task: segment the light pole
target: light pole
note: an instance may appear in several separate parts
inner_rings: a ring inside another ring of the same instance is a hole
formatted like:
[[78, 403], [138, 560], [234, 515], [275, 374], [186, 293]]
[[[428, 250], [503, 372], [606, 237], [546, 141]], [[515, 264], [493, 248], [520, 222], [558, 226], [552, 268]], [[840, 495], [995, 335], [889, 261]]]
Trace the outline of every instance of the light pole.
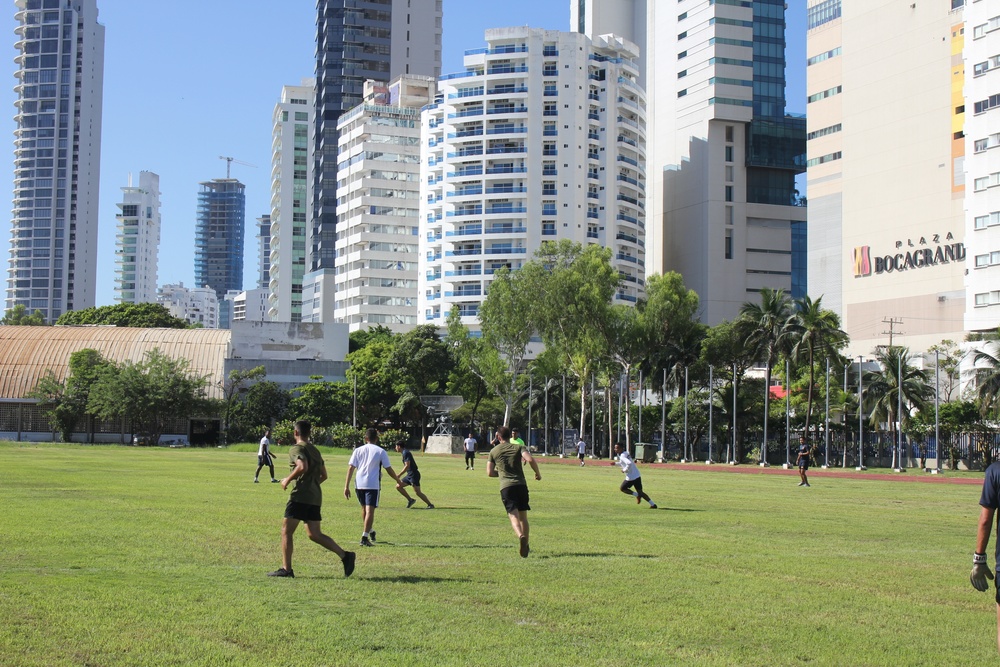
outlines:
[[528, 440], [527, 444], [530, 452], [531, 451], [532, 441], [532, 401], [533, 377], [529, 375], [528, 411], [527, 422], [527, 432]]
[[544, 415], [543, 432], [544, 440], [544, 456], [548, 455], [549, 434], [548, 426], [549, 422], [548, 415], [548, 381], [550, 379], [546, 376], [544, 380], [545, 383], [543, 388], [544, 408]]
[[903, 453], [902, 414], [902, 367], [903, 363], [902, 354], [902, 349], [900, 349], [897, 359], [897, 436], [896, 459], [897, 465], [896, 472], [902, 472], [904, 468], [902, 457]]
[[737, 462], [737, 435], [736, 431], [737, 425], [736, 411], [737, 407], [737, 367], [734, 362], [733, 369], [733, 377], [732, 386], [733, 390], [732, 419], [732, 457], [731, 462], [734, 466]]
[[[765, 396], [763, 422], [763, 439], [761, 447], [759, 466], [764, 467], [769, 465], [767, 461], [767, 450], [768, 430], [769, 404], [770, 388], [765, 380]], [[765, 376], [769, 378], [769, 373]]]
[[709, 380], [707, 405], [709, 420], [708, 443], [708, 457], [705, 464], [713, 464], [713, 424], [712, 403], [713, 379], [713, 369], [711, 365], [709, 367]]
[[684, 434], [683, 449], [682, 462], [693, 461], [693, 452], [690, 460], [687, 456], [688, 452], [688, 368], [685, 366], [685, 383], [684, 406]]
[[661, 457], [661, 461], [665, 462], [666, 458], [665, 435], [665, 396], [667, 380], [667, 370], [663, 368], [663, 382], [661, 386], [661, 441], [660, 445]]
[[786, 358], [785, 369], [785, 379], [786, 425], [786, 461], [784, 467], [787, 469], [791, 467], [790, 456], [790, 382], [789, 373], [790, 367], [789, 362]]
[[353, 399], [352, 422], [352, 428], [357, 429], [357, 378], [356, 373], [353, 377]]
[[825, 437], [825, 461], [822, 467], [825, 469], [829, 468], [829, 443], [830, 423], [829, 419], [830, 375], [830, 361], [828, 357], [826, 359], [826, 391], [825, 414], [825, 429], [824, 433]]
[[935, 350], [935, 441], [936, 467], [932, 474], [940, 474], [941, 470], [941, 449], [939, 427], [939, 350]]
[[561, 421], [562, 430], [561, 435], [560, 452], [560, 456], [565, 455], [566, 441], [566, 377], [564, 373], [562, 376], [562, 398]]
[[637, 442], [642, 442], [642, 420], [644, 404], [644, 397], [643, 374], [641, 370], [639, 372], [639, 407], [637, 423], [638, 421], [638, 429]]
[[858, 463], [856, 470], [861, 471], [866, 469], [864, 465], [863, 454], [863, 378], [862, 367], [863, 359], [859, 355], [859, 376], [858, 391], [859, 413], [859, 440], [858, 444], [859, 448]]

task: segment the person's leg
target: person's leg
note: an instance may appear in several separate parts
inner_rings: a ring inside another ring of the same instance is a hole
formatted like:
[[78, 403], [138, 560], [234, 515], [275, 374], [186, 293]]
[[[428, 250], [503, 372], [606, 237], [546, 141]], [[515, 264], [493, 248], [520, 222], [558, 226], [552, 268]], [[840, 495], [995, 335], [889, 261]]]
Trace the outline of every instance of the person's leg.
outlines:
[[518, 511], [516, 516], [519, 527], [518, 533], [519, 537], [519, 553], [522, 558], [527, 557], [529, 550], [529, 528], [527, 511]]
[[[998, 602], [997, 607], [997, 615], [998, 637], [998, 652], [1000, 652], [1000, 602]], [[998, 597], [1000, 597], [1000, 593], [998, 593]]]
[[321, 532], [321, 523], [318, 521], [305, 521], [307, 534], [310, 540], [335, 553], [342, 559], [346, 552], [330, 537]]
[[425, 494], [421, 491], [421, 487], [418, 485], [413, 485], [413, 487], [415, 494], [429, 506], [432, 504]]
[[[268, 464], [271, 478], [273, 480], [277, 479], [275, 478], [274, 467], [273, 462], [272, 462]], [[258, 472], [259, 474], [259, 470], [258, 468]]]
[[[257, 480], [259, 475], [260, 470], [263, 468], [263, 463], [260, 463], [257, 468], [254, 477], [255, 480]], [[272, 476], [273, 478], [273, 473]]]
[[363, 508], [363, 531], [366, 535], [371, 532], [373, 524], [375, 512], [375, 507], [372, 505], [365, 505]]
[[297, 519], [291, 519], [287, 517], [283, 519], [281, 538], [282, 558], [282, 567], [287, 571], [292, 571], [293, 537], [295, 531], [300, 521]]
[[514, 511], [509, 513], [508, 514], [509, 520], [516, 535], [519, 539], [523, 537], [524, 525], [521, 519], [522, 512]]
[[410, 484], [404, 482], [400, 482], [396, 484], [396, 489], [408, 502], [413, 500], [404, 488]]

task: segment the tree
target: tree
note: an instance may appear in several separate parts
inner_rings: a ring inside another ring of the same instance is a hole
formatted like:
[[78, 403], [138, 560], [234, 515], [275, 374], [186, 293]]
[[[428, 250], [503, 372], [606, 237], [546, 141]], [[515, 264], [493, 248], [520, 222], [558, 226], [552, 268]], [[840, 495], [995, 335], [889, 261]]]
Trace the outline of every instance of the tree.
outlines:
[[69, 311], [60, 316], [56, 322], [57, 325], [111, 325], [121, 327], [154, 328], [171, 328], [182, 329], [189, 328], [189, 324], [186, 320], [173, 317], [164, 305], [156, 303], [149, 303], [131, 304], [121, 303], [108, 306], [94, 307], [76, 311]]
[[[54, 430], [59, 430], [63, 441], [69, 442], [79, 422], [89, 419], [87, 408], [91, 389], [98, 379], [102, 370], [110, 364], [97, 350], [87, 348], [70, 354], [68, 374], [63, 382], [59, 382], [51, 370], [44, 375], [28, 397], [38, 398]], [[88, 429], [88, 441], [92, 440], [92, 429]]]
[[168, 357], [157, 348], [147, 352], [142, 362], [126, 361], [119, 365], [110, 364], [102, 369], [90, 393], [87, 409], [97, 417], [110, 420], [128, 417], [135, 431], [146, 437], [150, 443], [155, 445], [171, 420], [189, 417], [203, 411], [208, 378], [191, 373], [188, 360]]
[[375, 427], [392, 416], [392, 408], [398, 403], [399, 397], [394, 388], [394, 381], [397, 370], [390, 365], [395, 345], [395, 337], [391, 335], [387, 337], [381, 336], [370, 338], [364, 347], [348, 354], [347, 361], [351, 364], [346, 374], [349, 383], [356, 383], [357, 391], [357, 403], [360, 423]]
[[747, 329], [747, 345], [758, 351], [758, 356], [763, 357], [766, 364], [765, 377], [764, 444], [761, 450], [761, 463], [766, 463], [769, 399], [773, 367], [782, 352], [790, 348], [792, 329], [790, 325], [791, 311], [789, 298], [782, 289], [761, 288], [761, 303], [744, 302], [740, 310], [740, 318]]
[[26, 307], [22, 304], [16, 304], [14, 307], [7, 311], [0, 321], [0, 325], [40, 326], [46, 324], [44, 316], [40, 310], [35, 310], [34, 313], [29, 314]]
[[976, 386], [976, 396], [982, 416], [1000, 417], [1000, 356], [996, 351], [999, 345], [991, 342], [974, 352], [974, 359]]
[[422, 438], [426, 436], [426, 427], [428, 416], [428, 408], [420, 403], [419, 396], [438, 394], [445, 392], [450, 371], [453, 366], [453, 360], [446, 343], [442, 341], [433, 325], [421, 325], [398, 337], [389, 361], [390, 365], [396, 369], [393, 387], [399, 398], [393, 409], [400, 415], [411, 413], [420, 420]]
[[[238, 401], [231, 417], [236, 426], [236, 430], [245, 438], [253, 431], [261, 428], [270, 426], [284, 419], [291, 399], [289, 392], [281, 388], [276, 382], [265, 380], [252, 384], [242, 396], [242, 400]], [[231, 426], [230, 432], [234, 431]]]
[[480, 405], [487, 397], [487, 386], [477, 368], [476, 364], [479, 354], [478, 348], [482, 343], [481, 338], [471, 338], [468, 328], [461, 322], [458, 306], [454, 306], [449, 312], [446, 322], [447, 330], [445, 342], [451, 351], [454, 364], [451, 369], [447, 385], [447, 395], [461, 395], [466, 402], [460, 410], [468, 414], [468, 421], [476, 423]]
[[943, 383], [943, 400], [948, 403], [953, 399], [953, 395], [960, 379], [959, 368], [964, 355], [958, 345], [953, 340], [946, 339], [928, 348], [928, 357], [935, 356], [939, 371], [937, 374]]
[[[926, 372], [910, 364], [909, 350], [899, 345], [877, 350], [876, 357], [880, 369], [864, 372], [863, 403], [870, 412], [870, 425], [875, 426], [882, 420], [888, 422], [890, 432], [896, 443], [897, 423], [905, 430], [910, 418], [910, 407], [924, 408], [927, 400], [933, 397], [933, 388], [928, 384]], [[893, 461], [896, 462], [896, 448], [893, 447]], [[897, 408], [902, 401], [902, 412]]]
[[808, 433], [812, 413], [815, 383], [815, 369], [816, 355], [820, 354], [827, 358], [834, 355], [839, 355], [839, 351], [847, 342], [848, 336], [840, 327], [840, 318], [835, 312], [822, 308], [822, 296], [814, 300], [807, 295], [794, 301], [794, 307], [790, 323], [790, 337], [795, 341], [791, 356], [800, 361], [804, 356], [808, 369], [807, 406], [803, 431]]
[[266, 369], [263, 365], [248, 369], [232, 369], [223, 382], [218, 384], [223, 393], [222, 404], [222, 427], [219, 435], [221, 444], [226, 446], [228, 439], [228, 431], [234, 409], [237, 403], [239, 394], [246, 391], [249, 384], [261, 380], [266, 374]]
[[[640, 306], [613, 305], [608, 310], [605, 317], [596, 323], [605, 341], [610, 359], [617, 365], [621, 377], [625, 378], [625, 392], [629, 393], [629, 384], [632, 370], [641, 362], [649, 348], [649, 336], [640, 313]], [[631, 398], [628, 394], [625, 403], [625, 446], [629, 449], [631, 441]]]
[[317, 380], [296, 388], [297, 396], [291, 399], [289, 409], [294, 419], [306, 419], [318, 426], [328, 427], [338, 423], [351, 423], [353, 415], [353, 387], [351, 382], [331, 382], [319, 381], [318, 375]]

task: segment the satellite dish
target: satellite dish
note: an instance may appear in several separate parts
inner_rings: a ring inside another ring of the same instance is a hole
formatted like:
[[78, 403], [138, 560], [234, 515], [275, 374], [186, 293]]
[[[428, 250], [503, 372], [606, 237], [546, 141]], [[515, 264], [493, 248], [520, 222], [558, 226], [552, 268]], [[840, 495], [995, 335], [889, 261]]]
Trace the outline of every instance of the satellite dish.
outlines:
[[461, 396], [435, 395], [423, 395], [418, 397], [422, 404], [427, 407], [430, 414], [435, 417], [437, 424], [436, 428], [432, 435], [452, 435], [452, 425], [450, 413], [463, 405], [465, 401]]

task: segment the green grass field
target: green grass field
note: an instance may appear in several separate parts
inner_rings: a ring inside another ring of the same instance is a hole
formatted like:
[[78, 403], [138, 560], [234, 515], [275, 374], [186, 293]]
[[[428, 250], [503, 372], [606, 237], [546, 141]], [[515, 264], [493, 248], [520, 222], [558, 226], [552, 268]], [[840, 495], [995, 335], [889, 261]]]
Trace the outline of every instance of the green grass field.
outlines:
[[358, 502], [342, 497], [347, 452], [329, 452], [323, 528], [342, 545], [359, 551], [356, 573], [344, 580], [339, 560], [297, 532], [294, 580], [264, 576], [280, 565], [279, 530], [286, 495], [277, 484], [252, 484], [255, 453], [213, 449], [168, 449], [0, 443], [0, 665], [93, 665], [408, 665], [596, 665], [649, 667], [661, 665], [968, 665], [997, 663], [995, 604], [968, 584], [980, 487], [814, 477], [812, 489], [796, 487], [797, 476], [644, 469], [644, 486], [661, 508], [653, 511], [618, 492], [619, 468], [591, 462], [585, 468], [542, 461], [543, 481], [530, 482], [532, 553], [522, 558], [482, 455], [475, 471], [465, 471], [461, 457], [418, 456], [425, 492], [439, 509], [408, 509], [393, 488], [385, 491], [376, 518], [377, 548], [357, 550], [361, 527]]

